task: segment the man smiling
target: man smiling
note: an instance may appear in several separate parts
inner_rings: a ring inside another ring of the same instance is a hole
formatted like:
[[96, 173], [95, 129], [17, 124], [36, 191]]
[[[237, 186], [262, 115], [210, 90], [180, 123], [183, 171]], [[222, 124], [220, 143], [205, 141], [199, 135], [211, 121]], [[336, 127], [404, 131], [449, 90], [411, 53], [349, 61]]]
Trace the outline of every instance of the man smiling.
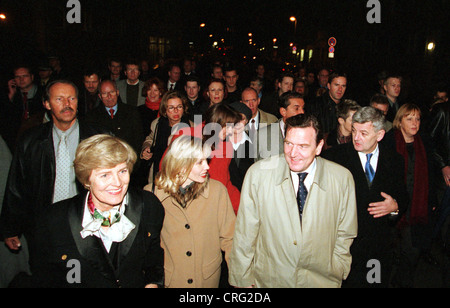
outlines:
[[349, 249], [357, 233], [355, 189], [352, 176], [345, 168], [319, 157], [324, 143], [317, 119], [310, 115], [300, 114], [286, 119], [286, 134], [284, 146], [284, 153], [274, 157], [276, 161], [267, 168], [264, 160], [254, 163], [247, 172], [241, 194], [241, 201], [237, 218], [232, 252], [230, 256], [230, 284], [239, 287], [340, 287], [343, 279], [349, 274], [351, 259]]
[[4, 204], [0, 222], [0, 233], [4, 236], [6, 245], [12, 250], [17, 250], [21, 247], [20, 236], [24, 234], [29, 245], [31, 270], [33, 270], [37, 241], [35, 237], [35, 227], [42, 214], [55, 202], [74, 196], [82, 189], [75, 180], [75, 175], [72, 164], [79, 141], [99, 133], [104, 133], [105, 130], [77, 121], [78, 89], [71, 81], [58, 80], [49, 84], [46, 90], [44, 106], [50, 112], [52, 120], [24, 133], [23, 137], [18, 142], [18, 146], [13, 158], [6, 187]]

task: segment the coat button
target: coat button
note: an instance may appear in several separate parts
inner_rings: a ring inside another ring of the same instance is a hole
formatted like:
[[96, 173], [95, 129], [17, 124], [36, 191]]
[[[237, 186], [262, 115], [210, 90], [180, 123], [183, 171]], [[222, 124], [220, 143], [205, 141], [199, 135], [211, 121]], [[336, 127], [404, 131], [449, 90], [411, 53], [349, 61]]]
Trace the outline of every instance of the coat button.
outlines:
[[193, 279], [188, 279], [187, 282], [188, 284], [192, 284], [193, 283]]
[[186, 229], [190, 229], [190, 225], [188, 224], [186, 224], [185, 227]]
[[191, 251], [188, 251], [187, 250], [186, 255], [190, 257], [192, 254], [192, 252]]

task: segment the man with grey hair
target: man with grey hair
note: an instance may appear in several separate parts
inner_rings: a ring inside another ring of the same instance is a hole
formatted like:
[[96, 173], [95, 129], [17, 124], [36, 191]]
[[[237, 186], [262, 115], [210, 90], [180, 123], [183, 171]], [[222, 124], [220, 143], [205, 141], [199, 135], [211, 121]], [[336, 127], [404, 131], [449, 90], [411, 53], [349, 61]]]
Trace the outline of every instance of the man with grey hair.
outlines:
[[[355, 182], [358, 214], [358, 235], [351, 248], [353, 259], [352, 270], [344, 286], [351, 287], [388, 287], [392, 264], [392, 229], [394, 224], [405, 211], [408, 200], [406, 189], [404, 184], [403, 159], [398, 153], [392, 151], [380, 143], [385, 134], [384, 124], [385, 120], [384, 115], [378, 110], [372, 107], [363, 107], [355, 113], [352, 119], [352, 142], [336, 146], [324, 152], [322, 156], [347, 168], [352, 174]], [[378, 264], [377, 268], [371, 272], [372, 264]]]

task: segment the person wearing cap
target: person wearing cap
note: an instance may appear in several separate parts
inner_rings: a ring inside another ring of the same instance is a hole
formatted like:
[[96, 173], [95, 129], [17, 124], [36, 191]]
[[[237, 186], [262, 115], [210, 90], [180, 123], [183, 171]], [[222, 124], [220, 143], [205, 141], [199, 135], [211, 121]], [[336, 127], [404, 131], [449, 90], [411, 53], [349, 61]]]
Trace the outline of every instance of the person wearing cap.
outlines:
[[233, 147], [233, 158], [231, 161], [229, 166], [230, 178], [233, 185], [240, 190], [242, 186], [245, 175], [249, 167], [255, 162], [253, 152], [252, 142], [246, 132], [246, 128], [249, 121], [252, 117], [252, 113], [251, 109], [241, 102], [235, 102], [228, 105], [242, 116], [242, 120], [235, 125], [233, 129], [233, 134], [230, 138], [230, 141]]
[[50, 55], [48, 58], [49, 64], [54, 72], [52, 74], [55, 80], [70, 79], [70, 75], [66, 70], [66, 69], [62, 67], [60, 57], [56, 55]]
[[54, 80], [52, 74], [53, 73], [52, 68], [48, 65], [43, 65], [39, 66], [39, 86], [44, 90], [49, 83]]

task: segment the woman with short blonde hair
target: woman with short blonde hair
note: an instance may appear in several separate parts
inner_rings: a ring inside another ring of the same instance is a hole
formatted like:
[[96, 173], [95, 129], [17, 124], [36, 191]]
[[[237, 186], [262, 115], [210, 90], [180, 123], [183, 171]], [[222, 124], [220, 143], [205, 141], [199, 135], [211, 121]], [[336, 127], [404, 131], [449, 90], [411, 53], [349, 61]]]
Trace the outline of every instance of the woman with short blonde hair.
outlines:
[[397, 112], [393, 122], [393, 128], [400, 130], [401, 128], [401, 123], [403, 118], [411, 114], [416, 114], [416, 112], [420, 120], [421, 115], [421, 111], [419, 107], [417, 105], [413, 104], [405, 104], [401, 106]]
[[[160, 242], [160, 234], [164, 218], [164, 210], [160, 202], [151, 192], [129, 189], [130, 175], [136, 159], [136, 154], [129, 144], [116, 137], [108, 135], [96, 135], [82, 141], [77, 148], [74, 166], [77, 177], [87, 190], [72, 198], [58, 202], [38, 223], [37, 229], [41, 237], [46, 239], [41, 248], [42, 257], [33, 274], [34, 283], [40, 287], [82, 287], [91, 288], [128, 287], [137, 288], [142, 287], [155, 288], [163, 285], [163, 268], [164, 254]], [[66, 259], [79, 261], [79, 281], [74, 285], [67, 278], [67, 268]]]
[[75, 173], [78, 180], [83, 186], [87, 187], [92, 170], [99, 168], [111, 168], [121, 163], [126, 162], [129, 172], [131, 173], [137, 158], [136, 154], [132, 147], [122, 140], [113, 136], [105, 134], [99, 134], [85, 140], [80, 143], [77, 149], [74, 165]]
[[387, 145], [391, 147], [404, 157], [404, 181], [409, 198], [408, 209], [397, 224], [396, 229], [398, 233], [399, 241], [398, 251], [399, 261], [399, 266], [394, 278], [396, 283], [399, 287], [412, 287], [420, 255], [429, 252], [431, 248], [431, 226], [429, 213], [431, 213], [430, 191], [434, 187], [430, 186], [429, 159], [428, 154], [430, 150], [428, 146], [427, 141], [422, 138], [420, 133], [421, 119], [421, 109], [415, 104], [406, 103], [399, 108], [393, 122], [393, 128], [385, 137], [383, 142]]

